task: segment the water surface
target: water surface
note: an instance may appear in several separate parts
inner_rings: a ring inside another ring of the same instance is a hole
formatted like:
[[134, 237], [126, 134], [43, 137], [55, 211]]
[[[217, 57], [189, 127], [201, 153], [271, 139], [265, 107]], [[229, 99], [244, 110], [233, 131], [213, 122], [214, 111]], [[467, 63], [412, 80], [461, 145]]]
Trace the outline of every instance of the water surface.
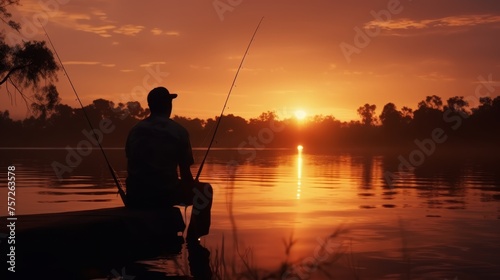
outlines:
[[[293, 268], [274, 276], [278, 279], [500, 279], [500, 161], [494, 158], [451, 157], [443, 158], [428, 158], [421, 168], [411, 172], [398, 172], [398, 154], [348, 153], [310, 154], [306, 149], [302, 152], [291, 150], [257, 150], [254, 158], [236, 150], [215, 150], [211, 152], [201, 177], [202, 181], [210, 182], [214, 188], [214, 199], [211, 235], [203, 238], [202, 243], [210, 252], [213, 260], [224, 248], [227, 262], [240, 270], [242, 258], [249, 261], [263, 275], [277, 271], [283, 262], [293, 263]], [[78, 161], [68, 157], [68, 150], [1, 150], [0, 165], [4, 171], [8, 165], [16, 165], [17, 201], [16, 214], [50, 213], [121, 206], [121, 202], [102, 155], [97, 150]], [[133, 263], [156, 276], [189, 275], [186, 253], [184, 249], [181, 254], [164, 256]], [[113, 166], [123, 181], [126, 177], [126, 164], [123, 149], [108, 149], [107, 153]], [[62, 180], [58, 179], [52, 166], [55, 161], [65, 165], [69, 161], [76, 163]], [[388, 170], [398, 177], [390, 184], [385, 180]], [[6, 197], [5, 176], [2, 175], [1, 197]], [[195, 151], [197, 161], [201, 160], [203, 151]], [[287, 255], [285, 245], [292, 241], [293, 245]], [[193, 166], [194, 174], [198, 166]]]

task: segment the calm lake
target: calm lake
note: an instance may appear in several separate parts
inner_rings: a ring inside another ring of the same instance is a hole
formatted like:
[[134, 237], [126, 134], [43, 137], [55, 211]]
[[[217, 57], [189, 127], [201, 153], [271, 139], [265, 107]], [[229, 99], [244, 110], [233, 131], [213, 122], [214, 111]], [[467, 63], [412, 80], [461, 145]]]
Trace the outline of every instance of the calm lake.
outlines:
[[[259, 273], [259, 277], [273, 279], [500, 279], [500, 160], [494, 156], [485, 158], [452, 156], [442, 159], [428, 157], [419, 169], [409, 172], [398, 172], [399, 154], [345, 153], [313, 154], [305, 146], [303, 151], [293, 150], [217, 150], [211, 151], [200, 180], [210, 182], [214, 189], [211, 234], [202, 239], [202, 244], [210, 251], [212, 260], [220, 259], [223, 250], [226, 267], [245, 272], [245, 261]], [[99, 151], [95, 150], [68, 172], [63, 180], [59, 180], [51, 165], [55, 161], [65, 164], [68, 152], [63, 149], [29, 150], [5, 150], [0, 150], [1, 199], [6, 201], [6, 170], [9, 165], [16, 165], [16, 214], [50, 213], [121, 206], [113, 180]], [[185, 249], [180, 253], [139, 261], [124, 268], [131, 272], [137, 265], [157, 276], [190, 275]], [[124, 183], [126, 176], [126, 162], [123, 149], [106, 149], [107, 155]], [[195, 160], [200, 163], [204, 151], [195, 151]], [[292, 264], [280, 273], [280, 265], [286, 261]], [[387, 171], [393, 173], [391, 185], [386, 180]], [[2, 206], [0, 216], [6, 216], [6, 206]], [[193, 166], [193, 174], [197, 171], [198, 166]], [[115, 271], [123, 271], [118, 266]]]

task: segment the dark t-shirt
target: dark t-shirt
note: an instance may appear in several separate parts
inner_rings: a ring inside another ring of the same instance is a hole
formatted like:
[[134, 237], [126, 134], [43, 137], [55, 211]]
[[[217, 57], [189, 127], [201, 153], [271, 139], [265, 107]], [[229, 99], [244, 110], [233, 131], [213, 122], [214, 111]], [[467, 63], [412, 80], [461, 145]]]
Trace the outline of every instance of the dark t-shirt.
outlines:
[[173, 191], [179, 187], [179, 182], [178, 165], [186, 165], [190, 166], [194, 162], [188, 133], [186, 129], [174, 121], [164, 116], [150, 116], [133, 127], [128, 136], [126, 146], [126, 155], [128, 160], [127, 195], [128, 204], [132, 206], [146, 206], [155, 207], [160, 205], [171, 204]]

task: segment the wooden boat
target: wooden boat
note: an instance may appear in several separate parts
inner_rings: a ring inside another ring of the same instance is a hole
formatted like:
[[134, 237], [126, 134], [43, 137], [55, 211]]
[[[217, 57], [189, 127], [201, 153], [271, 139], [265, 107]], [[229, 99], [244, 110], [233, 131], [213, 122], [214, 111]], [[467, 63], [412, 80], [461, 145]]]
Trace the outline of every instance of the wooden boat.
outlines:
[[[89, 279], [88, 270], [101, 268], [109, 272], [113, 265], [119, 265], [134, 259], [155, 256], [164, 251], [175, 252], [180, 252], [183, 241], [182, 235], [185, 225], [179, 208], [173, 207], [161, 211], [128, 209], [124, 207], [49, 214], [24, 215], [16, 217], [15, 224], [15, 244], [8, 244], [7, 239], [1, 238], [0, 249], [2, 263], [8, 267], [15, 265], [15, 273], [8, 271], [6, 267], [7, 277], [1, 279], [27, 279], [34, 276], [38, 279], [56, 279], [66, 277], [66, 279]], [[2, 237], [8, 236], [12, 234], [9, 228], [1, 227], [0, 232]], [[11, 250], [10, 246], [15, 246], [15, 262], [8, 264], [12, 257], [8, 255]], [[13, 222], [4, 217], [0, 217], [1, 221]], [[114, 267], [118, 272], [122, 267]]]

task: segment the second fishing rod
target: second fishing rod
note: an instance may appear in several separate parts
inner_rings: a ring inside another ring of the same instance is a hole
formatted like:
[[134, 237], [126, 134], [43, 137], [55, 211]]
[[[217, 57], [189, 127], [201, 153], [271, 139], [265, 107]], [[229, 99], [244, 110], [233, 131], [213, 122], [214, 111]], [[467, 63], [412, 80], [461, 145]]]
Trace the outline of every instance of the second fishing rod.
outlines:
[[213, 134], [208, 146], [207, 150], [201, 163], [199, 169], [195, 178], [196, 181], [198, 181], [205, 163], [209, 152], [211, 148], [213, 143], [218, 129], [229, 99], [240, 71], [253, 41], [262, 22], [264, 18], [265, 17], [262, 17], [259, 22], [256, 28], [246, 49], [235, 75], [231, 85], [225, 101], [221, 112], [216, 124]]
[[51, 40], [47, 32], [41, 23], [39, 22], [48, 40], [48, 41], [52, 48], [58, 60], [65, 75], [66, 76], [79, 104], [80, 105], [84, 116], [91, 130], [97, 144], [104, 158], [108, 168], [112, 176], [123, 204], [126, 206], [127, 202], [126, 194], [124, 190], [124, 186], [112, 166], [102, 146], [98, 136], [95, 134], [95, 130], [76, 90], [69, 75], [66, 70], [63, 63], [56, 50], [54, 45]]

